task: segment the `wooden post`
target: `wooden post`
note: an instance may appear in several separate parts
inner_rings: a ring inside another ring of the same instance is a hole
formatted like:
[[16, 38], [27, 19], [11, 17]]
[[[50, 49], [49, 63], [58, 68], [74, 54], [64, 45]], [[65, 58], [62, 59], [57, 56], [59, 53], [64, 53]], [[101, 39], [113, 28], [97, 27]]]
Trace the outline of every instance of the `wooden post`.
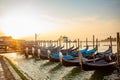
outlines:
[[35, 48], [37, 45], [37, 34], [35, 32]]
[[117, 61], [117, 66], [119, 66], [120, 64], [119, 65], [120, 59], [119, 58], [120, 54], [119, 56], [120, 52], [120, 43], [118, 42], [120, 42], [119, 38], [120, 40], [119, 33], [118, 31], [117, 34], [117, 57], [116, 55], [117, 59], [116, 63]]
[[40, 41], [41, 43], [41, 47], [43, 47], [42, 44], [42, 40]]
[[57, 44], [57, 41], [55, 39], [55, 45], [54, 46], [58, 45]]
[[29, 48], [27, 46], [25, 50], [25, 54], [26, 60], [28, 58], [29, 54]]
[[47, 47], [49, 47], [49, 40], [47, 40]]
[[57, 47], [58, 45], [58, 39], [57, 41]]
[[52, 40], [50, 40], [50, 45], [52, 48]]
[[113, 51], [112, 48], [112, 39], [110, 35], [110, 46], [112, 51]]
[[76, 42], [76, 48], [78, 44], [77, 43], [77, 39]]
[[69, 40], [69, 49], [71, 46], [71, 40]]
[[61, 40], [59, 40], [59, 46], [61, 46]]
[[68, 49], [67, 51], [68, 47], [68, 41], [66, 39], [66, 48], [67, 52], [66, 52], [68, 56]]
[[66, 41], [66, 49], [68, 49], [68, 41]]
[[97, 52], [98, 54], [98, 39], [96, 39], [96, 42]]
[[41, 46], [40, 41], [39, 39], [39, 48]]
[[50, 48], [50, 41], [48, 41], [48, 45]]
[[42, 47], [44, 47], [44, 40], [42, 40]]
[[100, 48], [100, 41], [98, 41], [98, 45]]
[[53, 39], [52, 41], [52, 46], [54, 46], [55, 45], [55, 41]]
[[39, 44], [39, 48], [40, 46], [40, 40], [38, 42]]
[[94, 47], [95, 43], [94, 45], [95, 39], [94, 34], [93, 37], [93, 49]]
[[56, 46], [56, 41], [54, 39], [54, 46]]
[[45, 39], [43, 42], [43, 46], [45, 47]]
[[79, 49], [79, 44], [80, 46], [79, 42], [80, 43], [78, 38], [78, 51]]
[[79, 58], [79, 63], [81, 67], [82, 70], [83, 68], [82, 61], [83, 63], [82, 59], [83, 57], [81, 52], [79, 50], [78, 54]]
[[88, 45], [88, 38], [86, 38], [86, 48]]
[[80, 41], [80, 48], [82, 48], [82, 41]]

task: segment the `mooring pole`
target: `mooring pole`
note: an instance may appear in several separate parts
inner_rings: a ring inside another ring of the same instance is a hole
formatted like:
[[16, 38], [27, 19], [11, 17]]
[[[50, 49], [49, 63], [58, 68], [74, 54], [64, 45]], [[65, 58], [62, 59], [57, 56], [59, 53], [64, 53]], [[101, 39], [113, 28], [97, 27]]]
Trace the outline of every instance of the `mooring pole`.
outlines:
[[120, 49], [120, 41], [119, 32], [117, 32], [117, 66], [119, 66], [120, 64], [119, 65], [120, 59], [119, 60]]
[[112, 39], [110, 35], [110, 44], [111, 50], [113, 53], [112, 46]]
[[61, 40], [59, 40], [59, 46], [61, 46]]
[[95, 44], [95, 38], [93, 34], [93, 49]]
[[88, 38], [86, 38], [86, 48], [88, 45]]
[[57, 41], [57, 47], [58, 45], [58, 39]]
[[67, 51], [68, 47], [68, 41], [66, 39], [66, 44], [67, 56], [68, 54], [68, 49]]
[[80, 48], [82, 48], [82, 41], [80, 41]]
[[53, 45], [52, 46], [56, 45], [55, 44], [55, 41], [53, 39]]
[[[96, 39], [96, 43], [97, 51], [96, 51], [98, 54], [98, 39]], [[95, 55], [94, 57], [95, 53], [94, 51], [93, 57], [94, 59], [94, 64], [95, 62]], [[94, 48], [94, 47], [93, 46], [93, 48]]]
[[79, 49], [80, 43], [79, 45], [80, 42], [78, 38], [78, 51]]
[[76, 42], [76, 48], [78, 44], [77, 43], [77, 39]]
[[68, 49], [68, 41], [66, 39], [66, 49]]
[[97, 52], [98, 54], [98, 39], [97, 37], [96, 42]]
[[69, 40], [69, 49], [71, 46], [71, 40]]
[[37, 34], [35, 32], [35, 48], [37, 44]]

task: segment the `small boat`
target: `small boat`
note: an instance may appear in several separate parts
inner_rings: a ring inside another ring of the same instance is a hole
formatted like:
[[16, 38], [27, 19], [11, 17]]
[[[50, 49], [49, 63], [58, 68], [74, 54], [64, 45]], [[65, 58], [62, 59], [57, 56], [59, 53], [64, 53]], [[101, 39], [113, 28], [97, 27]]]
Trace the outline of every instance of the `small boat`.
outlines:
[[87, 71], [90, 70], [102, 70], [100, 69], [104, 70], [102, 69], [106, 70], [110, 69], [114, 69], [116, 64], [115, 56], [117, 55], [114, 54], [106, 54], [104, 57], [104, 58], [96, 60], [83, 60], [82, 62], [82, 66], [83, 70]]
[[48, 51], [46, 50], [41, 50], [40, 57], [40, 59], [44, 59], [48, 60]]
[[110, 45], [109, 47], [106, 51], [102, 52], [99, 52], [94, 55], [95, 58], [99, 58], [97, 57], [102, 58], [107, 54], [112, 53], [112, 47]]
[[[62, 56], [61, 63], [65, 66], [80, 66], [79, 62], [80, 64], [80, 57], [74, 57], [70, 55], [67, 55], [66, 57], [70, 57], [69, 58], [65, 58], [65, 57], [64, 55], [63, 58]], [[93, 56], [91, 59], [91, 60], [95, 58], [98, 60], [98, 59], [103, 58], [105, 54], [107, 54], [111, 53], [111, 48], [109, 47], [106, 51], [97, 53], [94, 58]], [[62, 55], [61, 53], [60, 55]], [[84, 57], [85, 57], [85, 56], [84, 55]]]
[[60, 47], [62, 46], [57, 46], [59, 47], [51, 48], [44, 48], [46, 49], [42, 48], [41, 47], [41, 51], [39, 55], [41, 59], [45, 59], [48, 60], [49, 58], [49, 54], [50, 56], [51, 52], [55, 53], [59, 52], [57, 51], [61, 49], [65, 46]]
[[[60, 55], [58, 54], [51, 54], [49, 58], [50, 61], [53, 62], [59, 62], [60, 60]], [[67, 55], [67, 53], [68, 52], [65, 52], [61, 51], [62, 55], [66, 56], [69, 56], [69, 55]], [[71, 54], [70, 57], [72, 55], [72, 53], [72, 52], [70, 52], [71, 50], [72, 51], [72, 49], [73, 48], [70, 48], [66, 51], [69, 51], [69, 52], [68, 54]], [[79, 50], [83, 52], [87, 51], [88, 47], [84, 48], [86, 49], [81, 50]], [[75, 50], [78, 48], [76, 48], [74, 50], [73, 49], [75, 56], [78, 52], [79, 51], [74, 51]], [[69, 57], [65, 57], [68, 58], [69, 58]], [[72, 56], [72, 57], [73, 57], [74, 56]]]
[[63, 49], [59, 51], [61, 51], [63, 55], [67, 55], [72, 49], [73, 51], [74, 46], [73, 46], [68, 49]]
[[98, 47], [96, 45], [96, 47], [88, 51], [82, 53], [83, 57], [90, 58], [91, 58], [96, 51], [97, 51]]
[[48, 49], [52, 52], [50, 53], [59, 53], [57, 52], [63, 48], [65, 47], [63, 46], [59, 46], [57, 47], [52, 49]]
[[49, 50], [54, 49], [51, 47], [47, 48], [40, 48], [40, 52], [39, 57], [40, 55], [40, 59], [44, 59], [48, 60], [49, 59], [48, 54], [49, 56]]
[[86, 46], [86, 48], [81, 50], [77, 51], [78, 47], [70, 52], [69, 53], [68, 55], [70, 55], [74, 57], [78, 57], [78, 52], [80, 52], [84, 54], [86, 51], [87, 53], [87, 51], [89, 47], [90, 46]]
[[67, 55], [67, 52], [73, 49], [75, 47], [73, 46], [68, 49], [65, 49], [61, 50], [57, 53], [55, 54], [51, 53], [49, 56], [50, 63], [51, 62], [59, 62], [60, 61], [59, 58], [59, 54], [58, 53], [61, 52], [62, 52], [63, 55]]

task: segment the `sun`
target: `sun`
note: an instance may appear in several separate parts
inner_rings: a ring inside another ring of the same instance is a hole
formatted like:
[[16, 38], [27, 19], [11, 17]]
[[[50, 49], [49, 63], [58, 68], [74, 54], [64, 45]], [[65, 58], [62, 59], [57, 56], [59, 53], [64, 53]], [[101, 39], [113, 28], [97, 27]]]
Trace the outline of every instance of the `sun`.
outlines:
[[50, 21], [42, 17], [40, 17], [37, 15], [33, 14], [29, 14], [25, 13], [26, 14], [18, 13], [14, 12], [14, 13], [9, 14], [11, 13], [5, 15], [5, 16], [2, 20], [1, 26], [2, 24], [2, 29], [6, 35], [10, 35], [14, 37], [14, 38], [18, 38], [32, 35], [36, 33], [41, 33], [39, 34], [51, 32], [52, 31], [51, 27], [54, 26], [54, 25], [55, 24]]

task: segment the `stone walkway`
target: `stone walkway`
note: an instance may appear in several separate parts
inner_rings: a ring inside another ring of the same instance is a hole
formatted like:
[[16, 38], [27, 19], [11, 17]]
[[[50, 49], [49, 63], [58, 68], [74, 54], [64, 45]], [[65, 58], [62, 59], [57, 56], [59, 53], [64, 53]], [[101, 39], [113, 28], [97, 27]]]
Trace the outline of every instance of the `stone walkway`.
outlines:
[[22, 80], [14, 70], [6, 60], [3, 56], [0, 56], [0, 80]]
[[5, 77], [3, 69], [1, 65], [1, 61], [0, 64], [0, 80], [5, 80]]

